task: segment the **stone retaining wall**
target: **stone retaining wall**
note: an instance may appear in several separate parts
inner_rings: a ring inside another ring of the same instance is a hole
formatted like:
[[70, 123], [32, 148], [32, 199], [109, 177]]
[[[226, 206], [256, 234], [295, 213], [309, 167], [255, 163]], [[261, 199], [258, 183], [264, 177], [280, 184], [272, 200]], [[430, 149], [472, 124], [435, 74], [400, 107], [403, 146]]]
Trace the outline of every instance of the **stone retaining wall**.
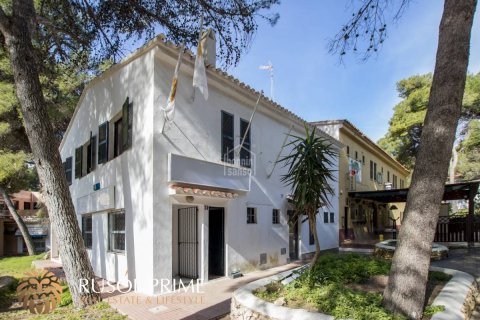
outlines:
[[[319, 313], [310, 312], [302, 309], [294, 309], [276, 305], [258, 298], [252, 294], [253, 291], [274, 281], [281, 281], [290, 277], [297, 268], [272, 276], [252, 282], [236, 290], [233, 294], [231, 301], [231, 312], [230, 317], [234, 320], [298, 320], [334, 320], [332, 316]], [[430, 270], [437, 271], [452, 275], [452, 279], [447, 283], [431, 305], [443, 305], [445, 310], [432, 316], [431, 320], [462, 320], [469, 319], [475, 307], [475, 298], [478, 292], [477, 284], [474, 278], [467, 273], [451, 269], [436, 267], [431, 267]]]

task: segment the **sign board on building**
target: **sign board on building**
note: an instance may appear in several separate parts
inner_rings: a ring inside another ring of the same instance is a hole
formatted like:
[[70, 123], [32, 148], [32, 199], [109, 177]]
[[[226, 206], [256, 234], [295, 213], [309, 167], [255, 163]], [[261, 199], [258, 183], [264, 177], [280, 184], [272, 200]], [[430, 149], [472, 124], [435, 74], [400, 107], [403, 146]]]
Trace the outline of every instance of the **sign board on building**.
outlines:
[[361, 183], [362, 181], [362, 171], [361, 173], [362, 168], [362, 164], [360, 161], [350, 158], [348, 158], [350, 176], [355, 177], [355, 181]]

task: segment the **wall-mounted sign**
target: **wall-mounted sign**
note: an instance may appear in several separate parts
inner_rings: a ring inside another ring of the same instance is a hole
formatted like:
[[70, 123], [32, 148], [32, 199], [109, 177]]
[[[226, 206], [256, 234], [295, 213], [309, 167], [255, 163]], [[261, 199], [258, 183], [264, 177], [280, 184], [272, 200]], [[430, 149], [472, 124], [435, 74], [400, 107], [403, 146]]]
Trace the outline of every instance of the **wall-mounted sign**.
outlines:
[[359, 161], [355, 160], [351, 158], [348, 158], [349, 166], [349, 174], [351, 177], [355, 177], [356, 182], [357, 182], [361, 183], [362, 179], [362, 171], [361, 173], [362, 167], [362, 163]]

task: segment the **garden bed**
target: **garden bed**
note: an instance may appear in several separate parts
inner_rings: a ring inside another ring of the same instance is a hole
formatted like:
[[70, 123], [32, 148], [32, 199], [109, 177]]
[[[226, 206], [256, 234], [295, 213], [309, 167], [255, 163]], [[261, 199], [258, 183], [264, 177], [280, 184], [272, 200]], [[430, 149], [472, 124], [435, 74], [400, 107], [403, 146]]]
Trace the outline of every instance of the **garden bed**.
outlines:
[[[400, 317], [396, 317], [381, 306], [382, 294], [388, 280], [388, 275], [390, 268], [390, 262], [384, 260], [353, 254], [338, 255], [328, 254], [322, 256], [311, 272], [307, 270], [298, 276], [298, 278], [285, 285], [279, 281], [271, 282], [253, 291], [255, 296], [279, 306], [302, 309], [312, 312], [316, 312], [331, 315], [336, 318], [361, 319], [404, 319]], [[427, 298], [430, 304], [451, 277], [441, 272], [430, 272], [427, 293]], [[427, 307], [424, 318], [427, 319], [435, 312], [444, 310], [440, 305], [436, 307]]]
[[16, 287], [21, 278], [25, 276], [25, 272], [32, 270], [32, 261], [45, 258], [43, 253], [42, 255], [0, 258], [0, 282], [4, 282], [7, 284], [0, 289], [0, 319], [7, 319], [12, 320], [27, 319], [50, 320], [73, 319], [107, 319], [115, 320], [126, 319], [126, 317], [120, 314], [109, 306], [106, 302], [101, 302], [83, 309], [77, 309], [73, 308], [71, 297], [68, 287], [65, 282], [62, 282], [62, 299], [58, 307], [49, 314], [35, 315], [31, 314], [28, 310], [23, 309], [21, 304], [17, 301], [16, 292]]

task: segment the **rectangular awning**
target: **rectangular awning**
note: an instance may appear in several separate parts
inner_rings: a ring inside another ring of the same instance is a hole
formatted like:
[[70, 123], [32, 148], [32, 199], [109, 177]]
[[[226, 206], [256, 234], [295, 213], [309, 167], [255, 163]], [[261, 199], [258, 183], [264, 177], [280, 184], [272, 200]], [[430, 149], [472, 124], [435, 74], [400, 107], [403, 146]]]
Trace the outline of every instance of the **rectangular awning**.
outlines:
[[[349, 197], [355, 199], [359, 199], [370, 200], [385, 203], [406, 202], [407, 197], [409, 189], [405, 188], [406, 189], [395, 189], [389, 190], [369, 191], [357, 192], [355, 191], [349, 192]], [[444, 201], [449, 200], [465, 200], [469, 198], [470, 190], [473, 189], [476, 194], [480, 183], [480, 180], [475, 180], [473, 181], [469, 181], [445, 185], [445, 189], [443, 199]]]
[[188, 157], [176, 154], [169, 154], [169, 165], [168, 180], [171, 185], [194, 186], [199, 189], [212, 190], [224, 190], [232, 192], [246, 192], [250, 191], [251, 175], [251, 169], [220, 162], [214, 162]]
[[[48, 235], [48, 226], [42, 225], [28, 225], [27, 227], [30, 235], [31, 235], [32, 238], [36, 238], [45, 237]], [[15, 236], [22, 236], [20, 229], [17, 229], [15, 233]]]

